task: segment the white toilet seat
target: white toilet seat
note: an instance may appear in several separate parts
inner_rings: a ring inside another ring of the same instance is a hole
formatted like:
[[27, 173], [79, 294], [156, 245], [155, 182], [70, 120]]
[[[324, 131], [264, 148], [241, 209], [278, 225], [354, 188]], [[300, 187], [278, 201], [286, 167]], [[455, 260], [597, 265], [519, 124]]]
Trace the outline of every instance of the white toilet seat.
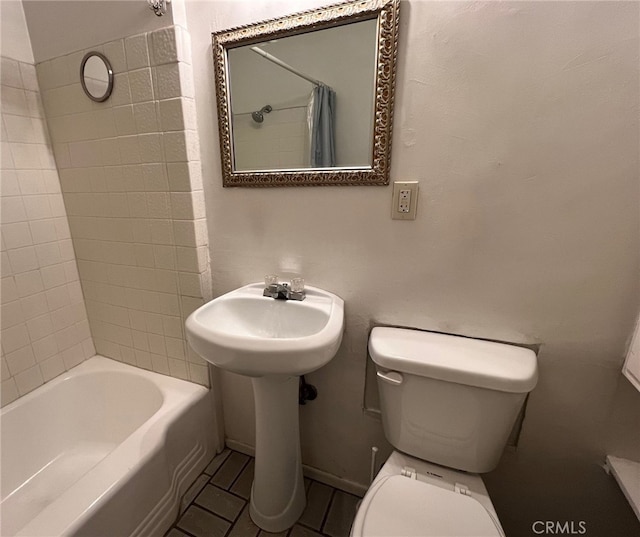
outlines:
[[366, 494], [358, 511], [351, 533], [353, 537], [504, 537], [499, 524], [482, 504], [469, 495], [449, 490], [421, 481], [400, 475], [390, 475], [376, 481]]

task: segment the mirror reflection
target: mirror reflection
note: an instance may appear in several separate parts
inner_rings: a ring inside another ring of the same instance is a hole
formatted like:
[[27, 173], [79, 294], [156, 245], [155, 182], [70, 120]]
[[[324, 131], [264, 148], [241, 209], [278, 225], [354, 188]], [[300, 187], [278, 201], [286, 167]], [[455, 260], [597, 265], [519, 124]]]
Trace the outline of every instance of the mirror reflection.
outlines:
[[111, 93], [113, 84], [113, 73], [110, 65], [106, 57], [97, 52], [90, 52], [84, 58], [81, 65], [81, 82], [84, 90], [88, 97], [97, 102], [101, 102], [107, 99]]
[[377, 18], [372, 19], [227, 49], [227, 56], [230, 93], [233, 160], [234, 171], [340, 168], [372, 168], [377, 51]]

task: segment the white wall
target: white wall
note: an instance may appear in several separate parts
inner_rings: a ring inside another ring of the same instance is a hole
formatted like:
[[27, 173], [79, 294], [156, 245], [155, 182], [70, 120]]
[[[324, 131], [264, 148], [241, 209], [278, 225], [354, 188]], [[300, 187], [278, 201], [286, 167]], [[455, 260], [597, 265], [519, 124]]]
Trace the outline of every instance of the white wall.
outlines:
[[0, 53], [6, 58], [10, 58], [19, 61], [34, 64], [34, 58], [33, 53], [22, 4], [21, 0], [2, 0], [0, 3], [0, 23], [1, 27], [0, 36]]
[[[515, 342], [540, 343], [540, 382], [531, 397], [518, 452], [507, 452], [498, 470], [486, 479], [508, 535], [529, 535], [535, 519], [586, 520], [589, 534], [625, 535], [637, 531], [637, 521], [611, 479], [599, 468], [606, 451], [608, 421], [619, 380], [625, 342], [632, 329], [639, 302], [638, 117], [638, 3], [503, 2], [402, 2], [391, 179], [421, 181], [417, 221], [390, 221], [391, 187], [255, 189], [222, 189], [209, 32], [285, 14], [324, 2], [263, 2], [186, 2], [192, 44], [215, 295], [285, 269], [301, 272], [308, 282], [335, 292], [345, 298], [347, 330], [341, 351], [330, 364], [307, 378], [320, 389], [318, 399], [301, 409], [303, 462], [340, 476], [366, 484], [370, 445], [384, 443], [380, 423], [362, 414], [367, 336], [371, 323], [389, 323]], [[230, 374], [222, 378], [227, 437], [249, 444], [253, 443], [253, 413], [250, 381]], [[637, 408], [638, 396], [629, 398]]]
[[173, 14], [177, 4], [179, 10], [182, 0], [174, 0], [165, 15], [158, 17], [149, 9], [145, 0], [23, 0], [24, 8], [31, 37], [31, 44], [36, 63], [109, 41], [173, 25]]

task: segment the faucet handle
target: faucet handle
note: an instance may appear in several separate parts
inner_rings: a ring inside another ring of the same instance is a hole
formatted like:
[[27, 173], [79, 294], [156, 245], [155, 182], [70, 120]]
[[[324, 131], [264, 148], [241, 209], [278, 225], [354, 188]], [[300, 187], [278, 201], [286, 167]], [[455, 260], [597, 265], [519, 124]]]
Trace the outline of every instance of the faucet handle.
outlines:
[[263, 296], [274, 298], [278, 297], [279, 290], [278, 277], [276, 274], [266, 274], [264, 280], [265, 286], [263, 292]]
[[290, 287], [291, 291], [296, 293], [300, 293], [304, 292], [305, 285], [305, 281], [302, 277], [298, 277], [296, 278], [292, 278], [290, 283]]
[[303, 278], [292, 278], [291, 281], [290, 288], [288, 294], [288, 299], [296, 300], [300, 301], [305, 299], [304, 280]]

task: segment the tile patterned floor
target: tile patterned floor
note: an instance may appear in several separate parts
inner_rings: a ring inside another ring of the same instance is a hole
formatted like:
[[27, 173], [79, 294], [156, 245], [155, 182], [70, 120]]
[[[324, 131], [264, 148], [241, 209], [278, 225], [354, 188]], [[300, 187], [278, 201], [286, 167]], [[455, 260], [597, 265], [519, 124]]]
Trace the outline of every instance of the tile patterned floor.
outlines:
[[241, 453], [229, 450], [225, 450], [213, 459], [186, 494], [182, 504], [182, 513], [175, 525], [165, 537], [266, 537], [270, 536], [287, 537], [348, 537], [359, 499], [355, 496], [312, 480], [305, 479], [305, 486], [307, 493], [307, 507], [298, 521], [289, 531], [275, 534], [262, 531], [250, 520], [248, 503], [253, 477], [254, 459]]

